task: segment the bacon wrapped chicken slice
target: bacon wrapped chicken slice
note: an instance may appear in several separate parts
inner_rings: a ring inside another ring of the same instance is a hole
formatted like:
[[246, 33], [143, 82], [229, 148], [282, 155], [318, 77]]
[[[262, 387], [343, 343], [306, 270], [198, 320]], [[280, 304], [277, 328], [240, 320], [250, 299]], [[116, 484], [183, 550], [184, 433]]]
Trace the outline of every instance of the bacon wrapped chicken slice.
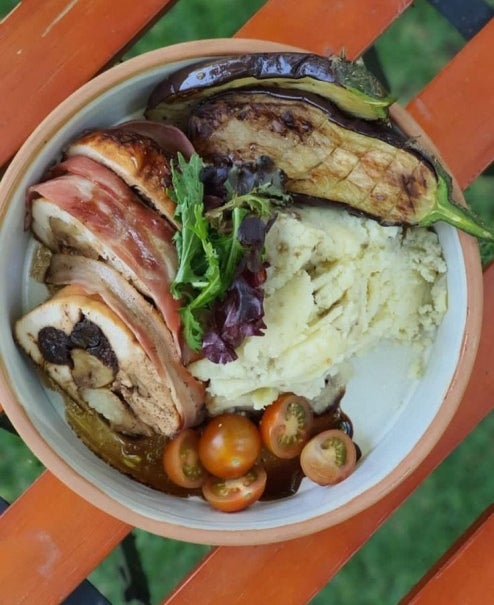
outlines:
[[141, 292], [153, 301], [162, 314], [179, 350], [181, 350], [179, 305], [170, 294], [170, 284], [176, 273], [178, 263], [176, 249], [173, 243], [174, 230], [167, 221], [152, 210], [143, 205], [127, 185], [111, 171], [100, 164], [84, 156], [75, 156], [69, 158], [53, 170], [54, 178], [32, 186], [29, 190], [29, 207], [31, 228], [36, 237], [53, 252], [72, 252], [95, 259], [103, 259], [119, 272]]
[[172, 126], [144, 121], [130, 121], [111, 128], [89, 131], [71, 143], [65, 150], [67, 156], [81, 155], [89, 157], [110, 169], [139, 193], [145, 202], [176, 226], [174, 217], [175, 203], [168, 194], [171, 183], [170, 161], [180, 151], [184, 157], [189, 157], [194, 151], [183, 132]]
[[77, 402], [90, 406], [107, 418], [115, 429], [130, 433], [145, 434], [158, 433], [169, 437], [185, 427], [198, 423], [201, 417], [204, 394], [203, 385], [192, 377], [179, 358], [168, 330], [156, 310], [118, 273], [102, 262], [74, 255], [54, 255], [47, 276], [47, 282], [64, 287], [54, 296], [19, 319], [15, 325], [15, 336], [18, 343], [41, 369], [70, 397]]

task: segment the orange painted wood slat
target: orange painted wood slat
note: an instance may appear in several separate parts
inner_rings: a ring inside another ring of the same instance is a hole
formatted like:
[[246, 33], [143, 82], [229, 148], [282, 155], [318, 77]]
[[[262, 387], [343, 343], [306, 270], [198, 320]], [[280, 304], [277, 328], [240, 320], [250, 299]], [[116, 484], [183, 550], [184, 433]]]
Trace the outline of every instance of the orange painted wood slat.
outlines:
[[[257, 547], [216, 549], [165, 603], [250, 603], [256, 600], [299, 604], [311, 597], [344, 563], [414, 488], [487, 412], [494, 394], [487, 363], [493, 353], [494, 331], [486, 324], [479, 357], [464, 405], [438, 446], [416, 473], [388, 498], [365, 513], [335, 528], [289, 543]], [[0, 94], [0, 163], [4, 162], [39, 120], [39, 113], [47, 112], [72, 90], [91, 76], [97, 66], [107, 63], [135, 33], [136, 12], [145, 19], [146, 7], [168, 4], [164, 2], [121, 2], [117, 10], [129, 12], [129, 29], [106, 32], [112, 43], [97, 36], [94, 48], [75, 48], [94, 44], [86, 24], [89, 16], [93, 25], [110, 16], [91, 0], [85, 2], [53, 0], [49, 3], [25, 0], [5, 24], [13, 27], [20, 10], [35, 11], [34, 20], [45, 25], [34, 32], [34, 41], [23, 37], [26, 47], [16, 46], [21, 39], [15, 30], [0, 30], [0, 42], [9, 51], [0, 55], [0, 74], [3, 86], [15, 89], [6, 103]], [[91, 507], [46, 472], [10, 509], [0, 524], [0, 582], [2, 598], [9, 596], [8, 602], [56, 603], [77, 585], [131, 528]], [[293, 2], [289, 0], [272, 0], [261, 12], [238, 33], [242, 36], [270, 38], [324, 52], [329, 38], [336, 47], [338, 40], [345, 40], [350, 57], [358, 54], [411, 2], [385, 1], [367, 3], [374, 10], [370, 13], [349, 10], [349, 4], [362, 6], [358, 0], [343, 2]], [[26, 82], [13, 72], [30, 74], [29, 65], [45, 66], [36, 58], [43, 55], [38, 38], [50, 27], [44, 37], [52, 36], [45, 62], [51, 66], [50, 73], [42, 73], [43, 85], [38, 86], [39, 72]], [[328, 4], [332, 12], [342, 4], [354, 20], [343, 20], [333, 34], [319, 26]], [[65, 56], [64, 41], [77, 30], [66, 21], [78, 14], [84, 21], [85, 37]], [[461, 163], [464, 150], [449, 151], [451, 142], [432, 135], [449, 164]], [[486, 309], [494, 304], [494, 273], [490, 269], [486, 275]], [[6, 107], [28, 107], [27, 116], [5, 115]], [[425, 96], [424, 104], [432, 111], [436, 98]], [[115, 2], [98, 2], [108, 11], [115, 10]], [[467, 121], [466, 130], [474, 137], [478, 136], [472, 123]], [[25, 546], [38, 544], [27, 560]], [[58, 17], [46, 13], [59, 5]], [[418, 120], [424, 127], [425, 115], [421, 110]], [[287, 595], [280, 591], [280, 584], [285, 584]], [[51, 565], [49, 578], [44, 577], [47, 567]], [[25, 563], [17, 570], [17, 559]], [[268, 12], [278, 7], [274, 17]], [[30, 82], [32, 89], [25, 100]], [[59, 556], [54, 563], [50, 555]]]
[[58, 604], [77, 586], [126, 535], [132, 528], [95, 508], [62, 484], [46, 470], [37, 481], [2, 514], [0, 526], [0, 602], [7, 604], [38, 603], [43, 605]]
[[494, 593], [494, 559], [492, 555], [492, 547], [494, 543], [494, 505], [491, 505], [452, 547], [445, 554], [408, 595], [401, 601], [399, 605], [437, 605], [444, 602], [450, 605], [485, 605], [492, 602]]
[[[148, 27], [173, 4], [175, 0], [121, 0], [117, 3], [112, 0], [51, 0], [45, 3], [34, 0], [23, 0], [0, 24], [0, 80], [1, 84], [0, 107], [0, 167], [9, 159], [41, 120], [59, 103], [127, 48], [134, 39]], [[115, 10], [126, 18], [114, 19]]]
[[364, 2], [360, 0], [270, 0], [236, 33], [238, 37], [265, 39], [301, 47], [317, 53], [326, 54], [346, 52], [348, 58], [354, 58], [363, 53], [384, 30], [411, 4], [413, 0], [371, 0]]
[[494, 20], [491, 20], [469, 43], [407, 107], [410, 112], [440, 149], [445, 161], [463, 189], [470, 184], [480, 172], [494, 160], [494, 113], [493, 109], [494, 89], [494, 70], [492, 64], [492, 56], [494, 45]]
[[[434, 449], [419, 467], [391, 493], [370, 508], [341, 524], [318, 533], [287, 542], [250, 547], [219, 547], [213, 550], [177, 588], [163, 601], [163, 605], [184, 605], [197, 602], [206, 605], [227, 602], [232, 605], [249, 605], [256, 602], [265, 603], [271, 602], [297, 605], [308, 602], [323, 587], [405, 499], [493, 408], [494, 400], [494, 378], [491, 361], [494, 355], [494, 323], [486, 316], [483, 323], [479, 352], [463, 402], [448, 428]], [[485, 272], [485, 291], [484, 302], [486, 310], [494, 308], [494, 264]]]

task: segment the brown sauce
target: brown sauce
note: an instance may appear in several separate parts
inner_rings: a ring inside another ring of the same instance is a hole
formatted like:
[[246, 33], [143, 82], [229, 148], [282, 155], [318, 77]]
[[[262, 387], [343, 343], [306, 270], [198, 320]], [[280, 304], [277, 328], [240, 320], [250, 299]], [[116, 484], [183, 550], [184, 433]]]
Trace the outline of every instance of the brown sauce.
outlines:
[[[184, 489], [173, 483], [165, 473], [162, 463], [162, 454], [166, 438], [162, 436], [140, 437], [130, 436], [114, 431], [100, 415], [89, 408], [84, 409], [73, 401], [66, 401], [66, 414], [69, 425], [89, 449], [114, 468], [133, 479], [159, 491], [176, 496], [185, 497], [192, 495], [201, 495], [201, 489]], [[290, 460], [281, 460], [264, 448], [260, 456], [268, 476], [266, 488], [261, 500], [275, 500], [295, 494], [300, 486], [303, 476], [298, 457]], [[352, 435], [353, 429], [351, 421], [340, 408], [342, 393], [335, 403], [324, 413], [315, 417], [313, 434], [332, 428], [338, 428]]]
[[113, 430], [109, 425], [100, 415], [89, 408], [84, 409], [73, 401], [66, 401], [66, 415], [69, 425], [89, 449], [114, 468], [135, 480], [157, 490], [178, 496], [186, 496], [190, 494], [190, 490], [186, 490], [171, 482], [165, 473], [162, 464], [162, 453], [166, 438], [157, 434], [150, 437], [138, 436], [129, 436]]

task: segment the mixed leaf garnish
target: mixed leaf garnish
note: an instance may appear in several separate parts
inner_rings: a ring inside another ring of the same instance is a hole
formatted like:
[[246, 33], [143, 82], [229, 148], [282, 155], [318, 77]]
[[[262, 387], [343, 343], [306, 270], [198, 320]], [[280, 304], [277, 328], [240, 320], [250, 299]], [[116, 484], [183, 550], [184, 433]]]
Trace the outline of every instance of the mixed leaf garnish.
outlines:
[[266, 277], [266, 262], [264, 256], [265, 236], [275, 217], [276, 207], [287, 203], [291, 199], [283, 190], [283, 174], [265, 157], [252, 164], [212, 167], [205, 167], [200, 157], [195, 153], [188, 162], [179, 154], [177, 165], [172, 166], [172, 195], [177, 205], [175, 217], [181, 228], [174, 237], [180, 266], [171, 287], [172, 295], [181, 302], [181, 313], [184, 335], [188, 346], [194, 351], [202, 351], [207, 358], [216, 363], [227, 363], [237, 358], [235, 350], [247, 336], [261, 335], [265, 329], [262, 285]]

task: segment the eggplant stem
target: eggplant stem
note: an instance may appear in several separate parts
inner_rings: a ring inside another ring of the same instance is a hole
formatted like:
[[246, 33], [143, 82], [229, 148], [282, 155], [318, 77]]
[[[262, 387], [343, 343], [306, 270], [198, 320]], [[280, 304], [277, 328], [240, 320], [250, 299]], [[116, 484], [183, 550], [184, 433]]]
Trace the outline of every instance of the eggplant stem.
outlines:
[[490, 241], [494, 241], [494, 228], [487, 225], [472, 211], [468, 208], [459, 205], [450, 199], [450, 189], [445, 179], [439, 175], [436, 202], [435, 208], [421, 221], [421, 225], [428, 226], [436, 222], [441, 220], [448, 223], [465, 232], [478, 238]]

